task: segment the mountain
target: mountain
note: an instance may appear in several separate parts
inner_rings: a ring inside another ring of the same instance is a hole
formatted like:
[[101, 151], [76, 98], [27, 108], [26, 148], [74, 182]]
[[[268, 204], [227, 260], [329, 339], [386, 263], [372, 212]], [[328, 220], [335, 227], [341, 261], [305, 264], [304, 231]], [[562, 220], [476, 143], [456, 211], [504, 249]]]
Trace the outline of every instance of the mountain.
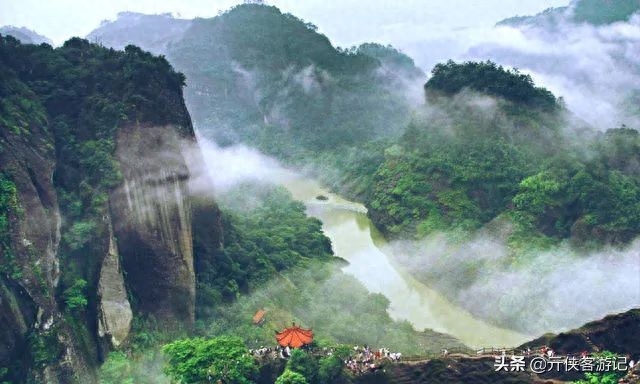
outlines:
[[596, 26], [601, 25], [611, 24], [616, 22], [627, 21], [635, 14], [640, 12], [640, 3], [636, 0], [573, 0], [570, 5], [566, 7], [550, 8], [534, 16], [519, 16], [513, 17], [500, 21], [497, 25], [521, 26], [526, 25], [547, 25], [555, 20], [562, 19], [576, 23], [585, 23]]
[[117, 49], [122, 49], [129, 44], [134, 44], [147, 51], [161, 53], [165, 53], [172, 42], [178, 41], [191, 24], [191, 20], [179, 19], [173, 18], [170, 14], [148, 15], [132, 12], [119, 12], [115, 22], [107, 21], [103, 21], [99, 27], [90, 33], [86, 38], [90, 41], [95, 42], [105, 46]]
[[0, 29], [0, 35], [8, 36], [6, 35], [12, 36], [20, 41], [24, 44], [40, 44], [45, 43], [51, 45], [53, 44], [51, 40], [44, 36], [40, 35], [34, 31], [28, 29], [24, 27], [19, 28], [12, 26], [2, 26]]
[[[182, 35], [170, 38], [165, 50], [155, 52], [163, 54], [189, 78], [185, 96], [196, 126], [201, 133], [224, 145], [239, 142], [249, 142], [270, 153], [289, 158], [303, 156], [304, 151], [321, 151], [337, 147], [351, 146], [374, 137], [396, 135], [408, 121], [409, 107], [413, 102], [409, 91], [423, 75], [409, 58], [393, 48], [372, 44], [346, 50], [334, 48], [326, 37], [316, 32], [316, 27], [289, 14], [284, 14], [274, 7], [244, 3], [212, 19], [195, 19]], [[122, 17], [114, 22], [105, 24], [90, 34], [90, 38], [112, 43], [116, 47], [131, 42], [151, 50], [156, 45], [145, 35], [124, 35], [119, 32], [134, 25], [129, 18]], [[157, 16], [137, 16], [146, 26], [154, 22], [158, 29], [161, 21]], [[168, 30], [179, 20], [163, 20]]]
[[375, 173], [366, 201], [371, 218], [382, 231], [392, 238], [421, 238], [434, 231], [459, 227], [469, 230], [477, 229], [505, 211], [510, 206], [519, 181], [526, 176], [540, 159], [554, 155], [563, 141], [559, 130], [564, 120], [562, 107], [554, 95], [544, 88], [537, 87], [529, 76], [505, 69], [492, 62], [479, 63], [475, 62], [457, 63], [450, 61], [435, 67], [429, 80], [424, 87], [428, 103], [414, 119], [401, 138], [385, 151], [385, 159]]
[[[186, 76], [174, 70], [167, 60], [128, 44], [121, 52], [74, 37], [61, 46], [22, 44], [12, 36], [0, 36], [0, 380], [4, 382], [156, 382], [162, 380], [161, 345], [186, 336], [231, 334], [243, 337], [245, 343], [273, 343], [273, 328], [295, 319], [316, 324], [324, 342], [382, 342], [405, 351], [417, 351], [446, 344], [462, 346], [455, 338], [428, 330], [416, 331], [410, 324], [393, 321], [387, 312], [390, 303], [383, 296], [370, 293], [352, 277], [342, 273], [319, 221], [306, 216], [305, 207], [280, 188], [244, 184], [220, 197], [222, 211], [212, 197], [212, 186], [182, 94]], [[269, 327], [260, 328], [248, 322], [258, 305], [270, 308]], [[376, 328], [358, 321], [364, 312]], [[341, 312], [341, 316], [326, 317], [328, 311]], [[137, 364], [136, 368], [122, 369], [123, 364]], [[387, 63], [398, 59], [385, 57]]]
[[[189, 197], [189, 167], [181, 148], [181, 142], [195, 142], [194, 131], [182, 97], [183, 75], [174, 71], [166, 61], [133, 47], [120, 51], [109, 50], [74, 37], [56, 50], [47, 45], [21, 45], [14, 37], [0, 37], [0, 92], [2, 99], [0, 118], [0, 269], [1, 332], [0, 363], [4, 380], [20, 382], [28, 378], [37, 382], [93, 382], [101, 353], [121, 344], [127, 339], [134, 315], [152, 316], [169, 327], [193, 327], [195, 315], [195, 278], [192, 239], [192, 218], [197, 209]], [[209, 210], [209, 215], [218, 215], [216, 205], [210, 200], [199, 207]], [[210, 227], [210, 242], [219, 242], [220, 228]]]

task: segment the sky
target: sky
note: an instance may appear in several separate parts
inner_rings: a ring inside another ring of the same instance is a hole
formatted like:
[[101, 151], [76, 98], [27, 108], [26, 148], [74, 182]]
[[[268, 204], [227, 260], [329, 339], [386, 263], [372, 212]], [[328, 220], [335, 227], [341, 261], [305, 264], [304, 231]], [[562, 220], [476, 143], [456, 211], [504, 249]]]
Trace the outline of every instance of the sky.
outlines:
[[[392, 45], [413, 56], [421, 63], [421, 53], [432, 48], [440, 50], [459, 50], [460, 39], [451, 39], [453, 35], [463, 34], [471, 39], [500, 20], [511, 16], [535, 14], [547, 8], [567, 5], [570, 0], [406, 0], [400, 1], [366, 0], [269, 0], [268, 3], [318, 26], [320, 32], [328, 36], [335, 46], [347, 47], [364, 42], [374, 42]], [[155, 14], [168, 12], [182, 18], [211, 17], [241, 2], [236, 0], [113, 0], [109, 1], [71, 0], [0, 0], [0, 25], [10, 25], [29, 28], [51, 39], [56, 46], [73, 36], [86, 36], [104, 20], [114, 20], [119, 12], [130, 11]]]

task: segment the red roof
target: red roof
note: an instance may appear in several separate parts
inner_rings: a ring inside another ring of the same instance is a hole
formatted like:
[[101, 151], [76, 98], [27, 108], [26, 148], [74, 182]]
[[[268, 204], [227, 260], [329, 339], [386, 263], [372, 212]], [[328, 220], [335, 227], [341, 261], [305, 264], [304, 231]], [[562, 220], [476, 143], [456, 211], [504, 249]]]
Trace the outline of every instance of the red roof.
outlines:
[[259, 309], [254, 315], [252, 320], [254, 324], [259, 324], [263, 319], [266, 313], [266, 311], [262, 309]]
[[287, 328], [280, 332], [276, 334], [276, 339], [281, 346], [284, 347], [288, 346], [294, 348], [298, 348], [304, 345], [309, 344], [313, 341], [313, 331], [310, 329], [304, 329], [299, 327], [294, 324], [292, 327]]

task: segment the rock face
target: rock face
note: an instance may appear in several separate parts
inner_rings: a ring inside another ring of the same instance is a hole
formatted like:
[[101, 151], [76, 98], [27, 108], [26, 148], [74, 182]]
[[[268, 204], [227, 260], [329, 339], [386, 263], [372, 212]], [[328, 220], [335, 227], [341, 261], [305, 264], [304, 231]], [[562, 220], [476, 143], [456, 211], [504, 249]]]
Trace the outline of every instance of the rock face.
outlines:
[[[109, 234], [103, 260], [99, 260], [96, 320], [97, 338], [107, 339], [107, 349], [121, 345], [128, 337], [134, 312], [153, 316], [168, 327], [194, 324], [195, 282], [192, 230], [192, 210], [188, 187], [189, 173], [182, 154], [177, 129], [170, 127], [131, 126], [119, 132], [117, 157], [125, 180], [110, 194], [111, 213], [104, 218]], [[75, 338], [59, 310], [55, 295], [59, 274], [60, 217], [56, 192], [51, 182], [55, 161], [53, 153], [36, 151], [43, 144], [24, 142], [3, 132], [7, 150], [0, 153], [1, 172], [10, 174], [16, 185], [19, 211], [9, 212], [11, 227], [11, 252], [3, 250], [0, 263], [15, 266], [15, 276], [0, 275], [0, 368], [6, 367], [16, 373], [15, 378], [30, 376], [37, 381], [51, 383], [76, 381], [93, 382], [95, 378], [90, 361], [97, 358], [87, 357], [75, 343]], [[35, 366], [29, 359], [19, 360], [15, 356], [28, 355], [31, 347], [28, 339], [37, 336], [58, 345], [47, 351], [50, 355]], [[210, 214], [219, 214], [212, 201], [205, 205]], [[136, 305], [129, 304], [129, 295], [136, 297]], [[211, 228], [212, 233], [220, 232], [221, 228]]]
[[128, 298], [121, 266], [115, 237], [110, 224], [109, 226], [109, 248], [107, 254], [102, 262], [98, 287], [99, 306], [98, 335], [101, 337], [109, 337], [110, 342], [113, 347], [117, 347], [124, 342], [129, 334], [133, 315], [131, 307]]
[[194, 323], [195, 282], [191, 222], [191, 209], [187, 183], [189, 175], [185, 159], [182, 155], [176, 130], [169, 127], [153, 127], [133, 126], [121, 130], [118, 138], [117, 153], [124, 179], [123, 184], [112, 193], [110, 199], [115, 231], [124, 268], [127, 272], [127, 282], [137, 300], [137, 309], [164, 321], [185, 323], [190, 325]]
[[[46, 127], [32, 120], [28, 133], [0, 126], [0, 171], [7, 184], [12, 183], [16, 193], [8, 193], [3, 187], [3, 196], [14, 195], [15, 201], [2, 213], [8, 220], [8, 241], [0, 245], [0, 265], [5, 273], [0, 273], [0, 349], [0, 367], [12, 372], [17, 372], [16, 376], [24, 375], [33, 368], [28, 361], [14, 359], [29, 349], [29, 340], [39, 335], [47, 335], [54, 329], [59, 329], [61, 337], [70, 337], [64, 328], [60, 326], [60, 317], [54, 295], [59, 277], [59, 266], [58, 249], [61, 223], [56, 192], [51, 182], [55, 164], [55, 156], [53, 152], [53, 137]], [[67, 353], [71, 348], [59, 353], [62, 359], [67, 359], [73, 369], [82, 370], [80, 360], [69, 357]]]

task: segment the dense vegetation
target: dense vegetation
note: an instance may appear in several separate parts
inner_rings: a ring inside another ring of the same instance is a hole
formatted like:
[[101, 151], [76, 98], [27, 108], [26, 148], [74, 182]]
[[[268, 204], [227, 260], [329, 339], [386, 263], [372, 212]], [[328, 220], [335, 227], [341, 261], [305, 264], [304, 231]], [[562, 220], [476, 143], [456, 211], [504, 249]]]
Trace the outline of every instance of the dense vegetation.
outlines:
[[432, 75], [424, 87], [427, 93], [443, 94], [447, 96], [455, 95], [464, 89], [468, 89], [492, 96], [503, 98], [514, 103], [534, 108], [539, 108], [550, 112], [559, 107], [553, 94], [544, 88], [536, 87], [530, 75], [521, 74], [516, 70], [507, 70], [490, 61], [484, 62], [469, 62], [458, 64], [450, 60], [445, 64], [437, 64], [432, 71]]
[[232, 337], [222, 337], [207, 339], [198, 338], [178, 340], [164, 346], [163, 351], [168, 357], [168, 363], [165, 371], [175, 382], [194, 383], [218, 381], [226, 383], [248, 384], [254, 382], [250, 380], [257, 374], [258, 370], [256, 362], [253, 358], [247, 354], [247, 350], [241, 339]]
[[[457, 64], [450, 62], [434, 68], [433, 75], [425, 86], [428, 92], [436, 90], [452, 96], [447, 97], [439, 96], [433, 100], [431, 106], [415, 118], [397, 143], [385, 150], [385, 161], [376, 171], [367, 201], [372, 219], [387, 235], [407, 237], [421, 237], [434, 231], [456, 228], [472, 230], [493, 219], [510, 206], [518, 187], [518, 182], [533, 172], [537, 162], [557, 152], [559, 143], [563, 141], [559, 131], [561, 119], [556, 111], [560, 108], [553, 95], [532, 85], [529, 77], [508, 71], [491, 63], [471, 63]], [[538, 109], [527, 104], [542, 97], [546, 108]], [[477, 77], [479, 73], [495, 79], [490, 83], [485, 83]], [[454, 86], [445, 85], [450, 81], [455, 82]]]
[[0, 173], [0, 250], [3, 255], [2, 262], [0, 265], [0, 272], [17, 279], [21, 276], [21, 272], [17, 264], [13, 250], [11, 248], [11, 221], [12, 215], [18, 214], [21, 210], [18, 200], [17, 195], [16, 185], [2, 173]]
[[[416, 117], [400, 140], [386, 150], [384, 163], [376, 172], [367, 204], [371, 209], [371, 216], [386, 233], [393, 236], [421, 237], [429, 233], [454, 229], [473, 230], [505, 213], [518, 225], [514, 240], [520, 236], [542, 238], [545, 245], [569, 238], [577, 244], [625, 244], [640, 233], [638, 158], [638, 132], [629, 128], [612, 129], [603, 134], [584, 139], [581, 146], [570, 144], [560, 129], [563, 123], [560, 105], [548, 91], [533, 86], [529, 77], [505, 70], [491, 63], [471, 63], [457, 64], [451, 62], [434, 68], [433, 76], [425, 86], [428, 92], [434, 89], [455, 94], [451, 97], [435, 99], [423, 116]], [[481, 77], [494, 78], [490, 85], [477, 78]], [[483, 93], [471, 93], [463, 89], [472, 89]]]
[[[231, 195], [222, 196], [224, 245], [223, 249], [208, 250], [202, 248], [205, 244], [196, 243], [198, 287], [200, 292], [198, 309], [200, 318], [207, 319], [211, 317], [210, 311], [224, 303], [228, 303], [238, 298], [240, 294], [247, 294], [278, 276], [282, 272], [292, 268], [304, 266], [312, 260], [329, 261], [333, 256], [330, 241], [322, 234], [320, 221], [307, 217], [302, 203], [294, 201], [285, 189], [260, 188], [254, 185], [243, 185], [234, 190]], [[196, 231], [212, 229], [196, 228]]]

